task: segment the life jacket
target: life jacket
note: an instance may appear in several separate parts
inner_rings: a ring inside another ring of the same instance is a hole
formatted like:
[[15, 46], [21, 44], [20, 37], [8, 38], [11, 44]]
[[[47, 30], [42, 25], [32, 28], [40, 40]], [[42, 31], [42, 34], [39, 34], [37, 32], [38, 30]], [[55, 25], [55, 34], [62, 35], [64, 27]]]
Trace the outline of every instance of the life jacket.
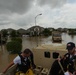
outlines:
[[73, 73], [74, 71], [74, 63], [73, 59], [74, 61], [74, 57], [73, 55], [70, 59], [70, 55], [71, 54], [67, 53], [64, 55], [65, 59], [62, 59], [61, 63], [62, 63], [64, 70], [65, 71], [67, 71], [68, 68], [69, 72]]
[[64, 74], [61, 69], [60, 64], [59, 66], [58, 60], [55, 60], [52, 65], [50, 70], [49, 75], [64, 75]]
[[[64, 56], [66, 59], [63, 58], [63, 60], [62, 58], [60, 62], [65, 72], [66, 72], [68, 68], [69, 72], [73, 73], [74, 71], [74, 62], [73, 61], [74, 57], [70, 58], [70, 54], [68, 53], [67, 52]], [[61, 68], [58, 62], [58, 60], [55, 60], [52, 65], [50, 71], [49, 75], [64, 75], [64, 73], [63, 73]]]
[[27, 71], [30, 67], [30, 61], [27, 57], [26, 62], [24, 59], [26, 58], [23, 58], [20, 54], [19, 56], [21, 60], [21, 64], [18, 64], [17, 69], [17, 71], [22, 71], [20, 72], [26, 73]]

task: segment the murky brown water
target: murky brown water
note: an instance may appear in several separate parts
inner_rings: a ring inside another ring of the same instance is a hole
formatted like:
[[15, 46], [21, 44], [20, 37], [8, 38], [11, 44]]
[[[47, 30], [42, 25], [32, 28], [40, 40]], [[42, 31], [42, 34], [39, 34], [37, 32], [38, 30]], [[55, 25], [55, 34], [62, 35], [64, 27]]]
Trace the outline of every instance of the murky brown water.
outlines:
[[[47, 44], [52, 44], [52, 40], [51, 36], [47, 37], [36, 37], [38, 38], [34, 37], [23, 37], [23, 49], [22, 50], [26, 49], [24, 48], [28, 48], [33, 49], [31, 48], [38, 46], [36, 45]], [[2, 72], [2, 71], [14, 58], [18, 55], [16, 54], [9, 54], [6, 49], [4, 45], [2, 48], [3, 48], [2, 50], [0, 46], [0, 72]], [[64, 33], [62, 35], [62, 40], [63, 38], [62, 43], [66, 43], [65, 44], [70, 41], [74, 41], [72, 42], [76, 43], [76, 36], [69, 36], [68, 34]]]

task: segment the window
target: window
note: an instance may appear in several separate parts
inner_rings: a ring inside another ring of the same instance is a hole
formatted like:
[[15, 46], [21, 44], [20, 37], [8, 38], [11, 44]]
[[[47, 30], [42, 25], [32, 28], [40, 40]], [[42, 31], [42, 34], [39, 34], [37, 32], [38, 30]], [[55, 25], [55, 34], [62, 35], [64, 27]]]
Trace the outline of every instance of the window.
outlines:
[[54, 59], [58, 58], [59, 54], [60, 53], [54, 52], [53, 53], [53, 57]]
[[47, 58], [50, 58], [50, 52], [44, 52], [44, 56]]

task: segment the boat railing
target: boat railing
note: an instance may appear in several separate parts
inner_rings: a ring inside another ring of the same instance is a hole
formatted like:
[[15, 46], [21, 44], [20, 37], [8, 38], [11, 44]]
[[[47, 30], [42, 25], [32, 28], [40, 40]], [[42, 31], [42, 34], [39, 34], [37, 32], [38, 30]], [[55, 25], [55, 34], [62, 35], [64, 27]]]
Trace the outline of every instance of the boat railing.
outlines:
[[[34, 75], [49, 75], [49, 69], [45, 68], [43, 68], [40, 66], [36, 67], [38, 68], [33, 69], [33, 71]], [[8, 69], [6, 73], [0, 73], [0, 75], [15, 75], [16, 71], [16, 69], [17, 65], [14, 65]]]
[[15, 75], [16, 67], [18, 66], [14, 65], [8, 69], [6, 73], [0, 73], [0, 75]]

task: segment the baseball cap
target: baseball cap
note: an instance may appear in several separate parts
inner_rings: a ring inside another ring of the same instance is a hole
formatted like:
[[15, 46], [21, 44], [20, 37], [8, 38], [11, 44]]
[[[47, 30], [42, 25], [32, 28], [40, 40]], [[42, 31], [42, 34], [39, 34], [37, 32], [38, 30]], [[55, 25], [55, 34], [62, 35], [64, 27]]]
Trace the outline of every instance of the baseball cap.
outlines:
[[72, 50], [75, 46], [75, 43], [71, 42], [68, 42], [67, 45], [66, 49], [68, 50]]

